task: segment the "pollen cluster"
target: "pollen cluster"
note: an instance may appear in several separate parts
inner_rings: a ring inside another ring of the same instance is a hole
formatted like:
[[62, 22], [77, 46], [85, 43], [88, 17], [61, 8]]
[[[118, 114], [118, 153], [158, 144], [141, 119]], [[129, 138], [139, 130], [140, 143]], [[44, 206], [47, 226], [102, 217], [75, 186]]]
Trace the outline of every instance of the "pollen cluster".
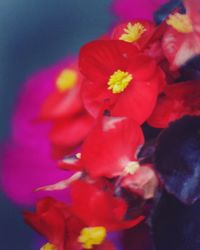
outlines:
[[166, 21], [168, 25], [172, 26], [174, 29], [181, 33], [188, 33], [193, 32], [193, 28], [190, 18], [185, 14], [176, 13], [174, 14], [170, 14], [168, 20]]
[[59, 90], [60, 91], [62, 92], [70, 89], [74, 87], [77, 81], [78, 75], [77, 77], [77, 72], [75, 70], [69, 69], [64, 69], [60, 74], [57, 79], [56, 81], [56, 85]]
[[137, 41], [146, 30], [142, 24], [138, 22], [139, 23], [132, 24], [130, 21], [127, 26], [128, 27], [124, 29], [124, 31], [125, 33], [121, 35], [122, 36], [118, 39], [125, 41], [125, 42], [129, 42], [131, 43]]
[[138, 162], [134, 161], [132, 161], [128, 163], [125, 168], [124, 171], [126, 174], [131, 174], [132, 175], [138, 170], [140, 166]]
[[123, 92], [129, 84], [133, 78], [131, 74], [127, 72], [119, 70], [116, 70], [110, 77], [108, 83], [108, 89], [112, 91], [115, 95], [116, 94]]
[[103, 227], [86, 227], [81, 230], [81, 233], [78, 239], [78, 240], [82, 245], [84, 249], [92, 249], [93, 247], [93, 245], [100, 245], [104, 240], [106, 236], [106, 229]]

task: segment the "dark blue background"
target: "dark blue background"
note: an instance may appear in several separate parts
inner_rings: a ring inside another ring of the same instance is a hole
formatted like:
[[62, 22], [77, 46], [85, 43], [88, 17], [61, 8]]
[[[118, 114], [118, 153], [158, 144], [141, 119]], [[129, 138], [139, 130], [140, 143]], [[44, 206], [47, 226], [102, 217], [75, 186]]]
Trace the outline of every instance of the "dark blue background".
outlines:
[[[109, 7], [112, 0], [0, 0], [0, 118], [0, 139], [4, 140], [9, 136], [10, 126], [10, 119], [20, 85], [29, 74], [43, 67], [53, 63], [67, 55], [77, 53], [81, 45], [90, 40], [94, 39], [106, 31], [113, 18], [109, 13]], [[21, 215], [21, 208], [18, 208], [4, 197], [0, 192], [0, 250], [37, 250], [33, 245], [34, 238], [33, 233], [23, 222]]]

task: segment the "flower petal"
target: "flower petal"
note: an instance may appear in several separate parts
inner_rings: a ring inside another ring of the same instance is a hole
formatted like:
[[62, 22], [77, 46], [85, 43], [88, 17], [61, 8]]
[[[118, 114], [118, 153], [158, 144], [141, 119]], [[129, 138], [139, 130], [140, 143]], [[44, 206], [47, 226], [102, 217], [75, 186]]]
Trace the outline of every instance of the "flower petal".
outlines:
[[122, 174], [128, 162], [135, 159], [135, 154], [137, 149], [143, 142], [143, 134], [141, 128], [131, 119], [124, 117], [104, 117], [89, 134], [82, 147], [81, 154], [82, 155], [81, 159], [86, 171], [92, 176], [95, 177], [102, 176], [111, 177], [117, 176]]

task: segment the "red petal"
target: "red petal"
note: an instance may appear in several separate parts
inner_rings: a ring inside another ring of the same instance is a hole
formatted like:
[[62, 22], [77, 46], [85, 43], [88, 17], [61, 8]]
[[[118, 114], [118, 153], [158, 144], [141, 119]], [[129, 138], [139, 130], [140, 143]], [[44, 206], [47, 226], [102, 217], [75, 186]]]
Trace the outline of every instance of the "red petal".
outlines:
[[54, 119], [61, 118], [75, 114], [81, 110], [82, 110], [83, 106], [80, 97], [80, 86], [75, 86], [74, 88], [70, 90], [65, 92], [61, 92], [57, 91], [48, 96], [45, 100], [41, 109], [40, 114], [40, 118], [43, 119]]
[[60, 120], [55, 122], [53, 127], [49, 134], [49, 138], [52, 144], [59, 145], [70, 147], [78, 146], [84, 139], [90, 130], [93, 124], [93, 119], [87, 114], [86, 113], [82, 113], [76, 117], [70, 119], [66, 119]]
[[[65, 223], [63, 215], [60, 209], [58, 208], [64, 206], [66, 210], [68, 208], [62, 203], [58, 203], [60, 204], [54, 206], [54, 203], [57, 203], [53, 199], [51, 200], [48, 198], [39, 202], [38, 207], [36, 213], [32, 213], [26, 212], [24, 214], [25, 221], [36, 230], [41, 234], [47, 238], [51, 243], [58, 247], [59, 250], [64, 250], [65, 226]], [[63, 204], [62, 206], [60, 205]]]
[[80, 159], [75, 156], [77, 155], [71, 155], [73, 156], [68, 156], [64, 158], [64, 159], [59, 162], [59, 167], [66, 170], [74, 170], [78, 171], [83, 169], [81, 162], [81, 160]]
[[113, 177], [119, 175], [121, 175], [127, 163], [135, 158], [134, 156], [138, 147], [143, 143], [143, 134], [141, 128], [131, 119], [124, 117], [104, 117], [102, 121], [98, 123], [94, 129], [91, 132], [88, 137], [85, 141], [82, 147], [82, 155], [81, 159], [86, 170], [91, 176], [95, 177], [102, 176]]
[[86, 109], [93, 117], [97, 117], [102, 107], [104, 107], [104, 105], [106, 102], [111, 105], [112, 104], [115, 102], [118, 97], [119, 96], [114, 96], [112, 92], [106, 88], [102, 88], [102, 86], [90, 81], [85, 80], [83, 83], [82, 87], [82, 91], [83, 102]]
[[123, 70], [126, 68], [127, 62], [130, 58], [134, 57], [134, 56], [138, 51], [135, 47], [130, 44], [123, 41], [113, 40], [98, 40], [89, 43], [83, 46], [80, 51], [80, 56], [79, 63], [80, 69], [83, 74], [88, 80], [101, 83], [104, 86], [106, 82], [107, 82], [109, 78], [115, 71], [119, 69]]
[[178, 99], [190, 96], [190, 95], [199, 94], [200, 92], [200, 82], [199, 80], [196, 80], [192, 81], [188, 81], [180, 83], [167, 85], [166, 86], [164, 90], [165, 94], [169, 97], [176, 99]]
[[164, 97], [160, 97], [158, 100], [157, 104], [153, 112], [148, 120], [148, 124], [153, 127], [158, 128], [163, 128], [167, 127], [169, 123], [178, 117], [176, 112], [172, 112], [172, 110], [177, 111], [175, 110], [179, 110], [180, 103], [177, 101], [170, 98]]
[[169, 123], [180, 118], [185, 115], [200, 115], [200, 86], [199, 81], [187, 81], [189, 82], [180, 83], [166, 86], [165, 91], [165, 96], [161, 96], [158, 100], [158, 102], [151, 116], [148, 120], [149, 124], [154, 127], [161, 128], [167, 127]]
[[92, 226], [104, 226], [107, 230], [112, 231], [128, 228], [133, 226], [139, 223], [143, 220], [144, 216], [141, 216], [129, 221], [124, 221], [123, 218], [127, 209], [127, 205], [122, 199], [114, 197], [109, 187], [106, 188], [98, 183], [94, 184], [87, 183], [83, 181], [79, 180], [80, 181], [74, 182], [71, 186], [71, 192], [73, 204], [73, 210], [77, 216], [83, 220], [87, 225]]
[[132, 82], [128, 87], [126, 91], [125, 91], [120, 95], [118, 100], [111, 110], [112, 114], [115, 115], [121, 115], [129, 117], [131, 117], [140, 124], [141, 124], [148, 119], [148, 118], [151, 114], [156, 104], [157, 97], [160, 90], [158, 89], [162, 88], [164, 88], [160, 85], [165, 83], [162, 77], [162, 73], [158, 71], [158, 73], [155, 77], [148, 81], [135, 81], [133, 80]]
[[51, 154], [53, 159], [59, 160], [66, 156], [67, 155], [73, 154], [75, 152], [76, 148], [67, 146], [59, 145], [52, 144], [51, 146], [52, 150], [52, 154]]

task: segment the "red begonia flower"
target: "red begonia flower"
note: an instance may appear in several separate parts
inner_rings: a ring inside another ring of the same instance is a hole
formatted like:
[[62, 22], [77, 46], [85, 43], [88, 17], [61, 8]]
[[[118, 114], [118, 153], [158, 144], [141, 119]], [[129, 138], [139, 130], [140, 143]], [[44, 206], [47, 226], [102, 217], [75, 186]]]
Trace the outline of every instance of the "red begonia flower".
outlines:
[[59, 202], [51, 198], [44, 198], [38, 202], [36, 208], [36, 212], [33, 213], [29, 212], [25, 212], [24, 215], [25, 221], [37, 231], [42, 235], [48, 239], [48, 241], [56, 247], [56, 250], [80, 250], [82, 249], [80, 245], [77, 240], [80, 231], [85, 225], [81, 220], [75, 217], [70, 210], [69, 206], [61, 202]]
[[142, 131], [138, 124], [134, 122], [131, 118], [123, 117], [109, 117], [105, 116], [96, 125], [84, 142], [82, 146], [81, 153], [81, 158], [80, 160], [84, 168], [93, 178], [103, 176], [110, 178], [122, 175], [124, 175], [132, 162], [136, 161], [136, 157], [137, 149], [143, 144], [144, 140]]
[[82, 88], [83, 100], [86, 108], [93, 116], [97, 116], [103, 105], [108, 104], [112, 115], [117, 116], [127, 116], [131, 117], [140, 124], [144, 122], [150, 115], [155, 105], [158, 93], [165, 83], [163, 73], [153, 60], [149, 57], [141, 53], [136, 47], [129, 43], [118, 40], [101, 40], [97, 41], [94, 41], [83, 46], [80, 52], [80, 69], [85, 77]]
[[53, 92], [46, 97], [41, 108], [40, 112], [39, 117], [44, 120], [52, 120], [57, 119], [64, 118], [71, 115], [75, 115], [79, 112], [83, 110], [82, 103], [80, 97], [80, 88], [82, 80], [82, 77], [79, 71], [77, 65], [76, 61], [66, 67], [61, 68], [57, 73], [54, 78], [54, 83], [55, 87]]
[[161, 43], [164, 32], [165, 33], [166, 29], [166, 25], [163, 21], [162, 25], [156, 26], [153, 22], [145, 20], [138, 19], [117, 25], [113, 30], [112, 34], [111, 35], [111, 39], [117, 40], [121, 40], [132, 44], [135, 46], [146, 55], [152, 58], [158, 62], [156, 63], [160, 63], [164, 60], [166, 60], [163, 53]]
[[153, 127], [159, 128], [163, 128], [167, 127], [169, 123], [178, 119], [179, 119], [185, 115], [200, 115], [200, 81], [190, 81], [186, 82], [180, 83], [166, 86], [164, 93], [164, 95], [161, 95], [153, 112], [151, 116], [148, 120], [149, 125]]
[[199, 0], [185, 0], [184, 3], [186, 10], [186, 14], [182, 14], [176, 13], [174, 15], [170, 15], [167, 21], [169, 25], [168, 29], [163, 39], [163, 51], [170, 63], [172, 70], [176, 69], [181, 66], [185, 64], [187, 61], [195, 56], [200, 54], [200, 23], [199, 4]]
[[82, 145], [80, 154], [70, 156], [66, 156], [64, 159], [59, 162], [59, 166], [63, 169], [80, 171], [87, 172], [92, 178], [96, 178], [104, 176], [110, 178], [126, 175], [131, 168], [131, 164], [137, 163], [137, 159], [136, 155], [138, 150], [144, 141], [143, 133], [140, 127], [133, 119], [126, 117], [118, 117], [104, 116], [97, 120], [96, 124], [90, 132], [88, 136]]
[[[70, 173], [65, 173], [56, 168], [57, 161], [51, 157], [52, 149], [48, 136], [52, 123], [47, 121], [40, 123], [35, 121], [40, 111], [42, 104], [46, 98], [57, 90], [56, 80], [63, 70], [70, 69], [74, 63], [75, 59], [73, 58], [66, 58], [29, 76], [27, 80], [22, 85], [13, 111], [11, 127], [11, 136], [1, 148], [1, 170], [0, 185], [6, 194], [12, 201], [21, 205], [33, 205], [37, 199], [45, 196], [47, 192], [34, 192], [32, 191], [38, 187], [57, 182], [62, 179], [70, 176]], [[74, 148], [64, 146], [61, 151], [60, 146], [56, 146], [56, 150], [53, 149], [54, 153], [56, 151], [60, 158], [74, 150]], [[68, 196], [65, 190], [62, 192], [51, 192], [50, 196], [66, 201]]]
[[[81, 250], [85, 249], [102, 250], [115, 250], [114, 245], [110, 241], [106, 239], [106, 228], [105, 231], [105, 236], [100, 237], [100, 241], [95, 243], [95, 239], [92, 243], [87, 236], [87, 232], [84, 236], [83, 234], [83, 242], [79, 240], [81, 233], [82, 229], [88, 228], [88, 225], [83, 222], [80, 218], [76, 217], [72, 210], [70, 206], [66, 205], [66, 204], [55, 200], [51, 198], [44, 198], [37, 202], [36, 208], [36, 212], [25, 212], [24, 215], [25, 220], [32, 228], [38, 232], [43, 236], [46, 237], [49, 242], [48, 244], [52, 244], [52, 248], [58, 250]], [[89, 242], [89, 246], [85, 248], [84, 243], [87, 245]], [[99, 237], [97, 234], [97, 240]]]
[[56, 88], [54, 90], [44, 101], [39, 115], [39, 119], [43, 121], [50, 121], [53, 123], [49, 135], [49, 139], [53, 147], [53, 155], [58, 158], [74, 150], [81, 143], [88, 133], [93, 123], [93, 119], [86, 111], [83, 106], [80, 96], [80, 89], [82, 80], [82, 76], [78, 70], [76, 62], [75, 63], [59, 71], [54, 80]]
[[137, 217], [130, 220], [127, 220], [124, 218], [126, 214], [128, 206], [124, 200], [113, 195], [113, 187], [107, 182], [99, 180], [95, 183], [90, 183], [83, 180], [79, 180], [71, 184], [72, 206], [73, 212], [87, 224], [90, 226], [97, 226], [101, 225], [110, 231], [120, 230], [132, 227], [136, 225], [141, 222], [144, 218], [142, 215]]

